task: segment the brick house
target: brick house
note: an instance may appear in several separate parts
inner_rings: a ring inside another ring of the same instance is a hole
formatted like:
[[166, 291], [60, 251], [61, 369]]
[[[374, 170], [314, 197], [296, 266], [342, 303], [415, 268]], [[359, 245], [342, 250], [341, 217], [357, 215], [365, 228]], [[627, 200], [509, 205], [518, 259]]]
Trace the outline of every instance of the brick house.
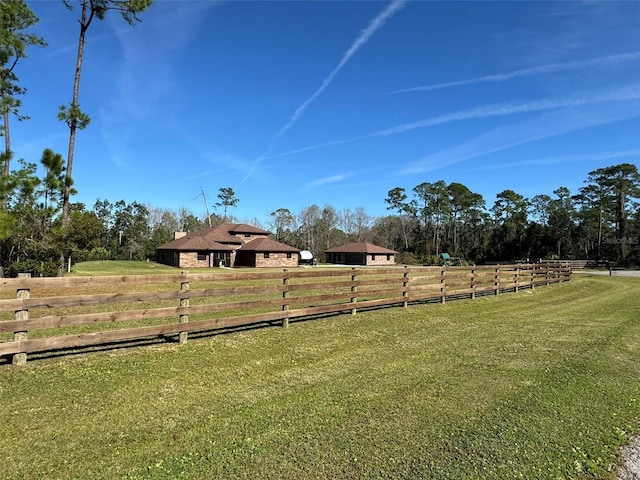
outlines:
[[247, 224], [235, 224], [226, 223], [192, 233], [174, 232], [174, 240], [157, 248], [156, 253], [158, 262], [168, 265], [183, 268], [230, 266], [255, 266], [294, 267], [298, 266], [299, 256], [299, 249], [268, 239], [269, 232]]
[[236, 252], [235, 265], [245, 267], [297, 267], [299, 264], [299, 258], [300, 250], [285, 244], [266, 238], [257, 238], [241, 246]]
[[358, 242], [344, 245], [326, 250], [325, 255], [327, 263], [351, 265], [382, 266], [391, 265], [395, 265], [395, 257], [398, 252], [366, 242]]

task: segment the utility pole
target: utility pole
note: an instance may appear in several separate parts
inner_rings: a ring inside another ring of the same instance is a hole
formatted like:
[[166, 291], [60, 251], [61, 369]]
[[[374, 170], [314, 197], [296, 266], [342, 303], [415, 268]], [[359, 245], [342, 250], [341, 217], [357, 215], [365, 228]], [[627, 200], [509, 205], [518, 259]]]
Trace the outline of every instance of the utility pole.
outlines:
[[204, 203], [207, 216], [208, 223], [210, 228], [212, 227], [211, 219], [207, 203], [205, 193], [202, 187], [201, 186], [201, 191]]

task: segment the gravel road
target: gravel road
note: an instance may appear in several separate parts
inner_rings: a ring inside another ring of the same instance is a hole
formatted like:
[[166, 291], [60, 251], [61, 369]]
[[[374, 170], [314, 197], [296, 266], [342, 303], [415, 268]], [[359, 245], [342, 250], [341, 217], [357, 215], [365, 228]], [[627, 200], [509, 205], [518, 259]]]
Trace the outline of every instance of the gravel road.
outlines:
[[617, 480], [640, 480], [640, 439], [636, 437], [636, 439], [628, 446], [622, 448], [621, 453], [623, 462], [618, 471]]

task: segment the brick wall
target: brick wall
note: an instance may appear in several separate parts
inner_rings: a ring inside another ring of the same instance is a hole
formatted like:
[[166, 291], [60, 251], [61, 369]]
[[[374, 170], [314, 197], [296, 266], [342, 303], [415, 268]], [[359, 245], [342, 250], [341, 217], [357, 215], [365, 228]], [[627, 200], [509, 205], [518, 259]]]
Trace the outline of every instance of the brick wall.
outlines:
[[388, 255], [384, 254], [376, 254], [374, 260], [372, 254], [367, 254], [367, 265], [376, 266], [391, 265], [395, 265], [395, 255], [389, 255], [389, 260], [387, 260]]
[[264, 253], [260, 252], [256, 254], [256, 267], [277, 267], [282, 268], [297, 267], [298, 263], [299, 257], [297, 253], [292, 253], [291, 258], [287, 258], [287, 253], [277, 253], [269, 252], [269, 258], [264, 258]]
[[179, 268], [187, 268], [208, 267], [210, 266], [209, 259], [210, 254], [207, 254], [205, 260], [197, 260], [197, 252], [180, 252], [180, 261]]

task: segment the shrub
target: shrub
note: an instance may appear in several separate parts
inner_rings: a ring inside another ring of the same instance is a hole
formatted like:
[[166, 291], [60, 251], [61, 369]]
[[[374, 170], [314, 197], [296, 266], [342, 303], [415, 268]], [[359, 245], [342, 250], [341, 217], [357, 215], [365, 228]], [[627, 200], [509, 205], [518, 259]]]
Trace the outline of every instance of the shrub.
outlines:
[[32, 260], [21, 260], [12, 263], [9, 267], [7, 273], [9, 277], [17, 277], [19, 273], [30, 273], [32, 277], [51, 277], [58, 276], [60, 272], [59, 263], [51, 260], [44, 261]]

